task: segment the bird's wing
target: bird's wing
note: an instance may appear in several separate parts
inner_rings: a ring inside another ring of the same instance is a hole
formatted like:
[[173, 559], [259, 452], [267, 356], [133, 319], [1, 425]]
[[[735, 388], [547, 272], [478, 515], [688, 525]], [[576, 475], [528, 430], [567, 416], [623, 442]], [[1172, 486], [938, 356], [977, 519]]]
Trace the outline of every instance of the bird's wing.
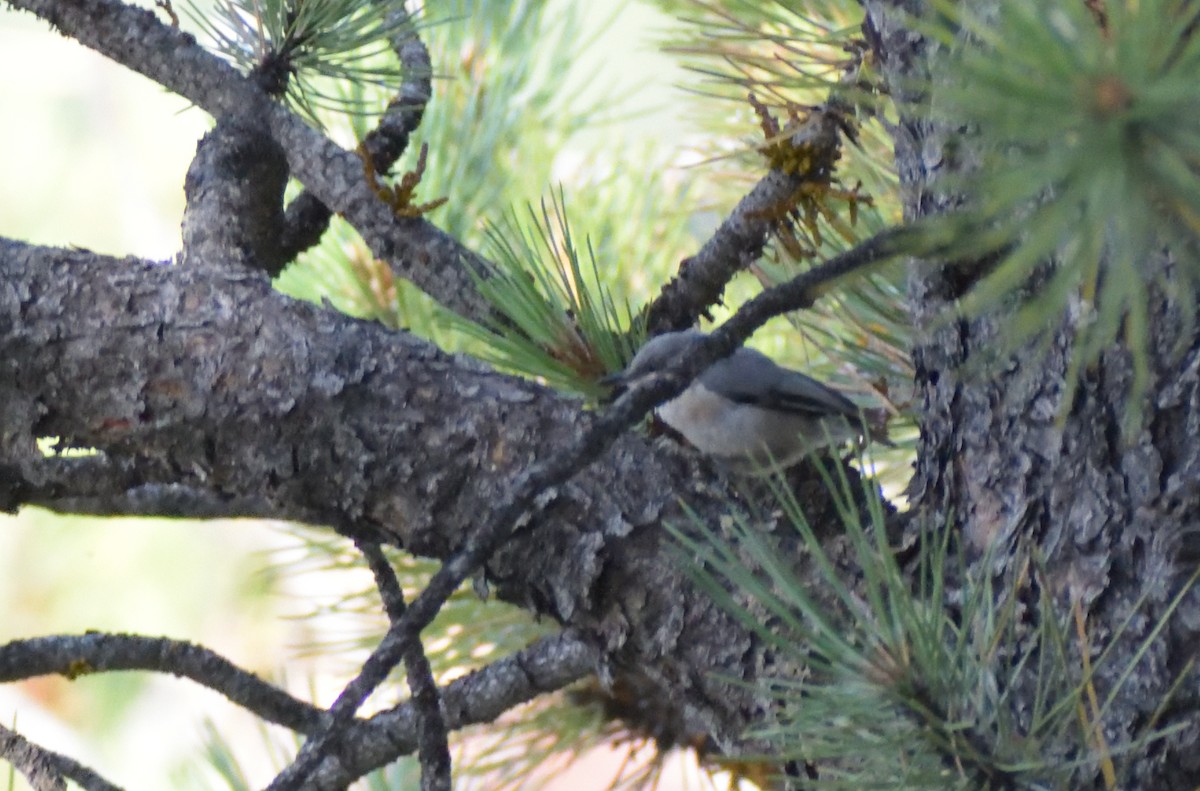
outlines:
[[791, 413], [815, 417], [839, 414], [858, 422], [860, 409], [842, 394], [801, 373], [780, 367], [769, 358], [753, 349], [741, 348], [730, 357], [716, 363], [700, 377], [700, 382], [706, 387], [724, 395], [737, 403], [749, 404]]

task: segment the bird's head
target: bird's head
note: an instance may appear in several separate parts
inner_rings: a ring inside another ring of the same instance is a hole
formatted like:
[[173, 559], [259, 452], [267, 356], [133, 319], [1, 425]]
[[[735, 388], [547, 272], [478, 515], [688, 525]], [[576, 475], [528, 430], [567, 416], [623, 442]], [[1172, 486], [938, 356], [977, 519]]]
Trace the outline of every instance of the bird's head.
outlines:
[[637, 353], [624, 370], [605, 377], [599, 383], [613, 387], [613, 397], [618, 396], [632, 384], [643, 377], [663, 370], [677, 360], [685, 356], [707, 336], [696, 328], [661, 334], [649, 340]]

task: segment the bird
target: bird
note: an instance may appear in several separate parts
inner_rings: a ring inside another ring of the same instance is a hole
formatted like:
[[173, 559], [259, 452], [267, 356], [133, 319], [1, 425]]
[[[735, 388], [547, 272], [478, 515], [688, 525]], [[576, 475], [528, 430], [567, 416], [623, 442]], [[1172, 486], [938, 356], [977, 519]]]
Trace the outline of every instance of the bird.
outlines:
[[[782, 367], [758, 350], [742, 347], [702, 372], [681, 394], [655, 408], [659, 418], [699, 450], [737, 473], [761, 474], [792, 466], [813, 450], [868, 434], [861, 409], [843, 394], [798, 371]], [[617, 394], [641, 379], [660, 371], [687, 355], [708, 336], [697, 328], [660, 334], [646, 343], [623, 371], [603, 379]]]

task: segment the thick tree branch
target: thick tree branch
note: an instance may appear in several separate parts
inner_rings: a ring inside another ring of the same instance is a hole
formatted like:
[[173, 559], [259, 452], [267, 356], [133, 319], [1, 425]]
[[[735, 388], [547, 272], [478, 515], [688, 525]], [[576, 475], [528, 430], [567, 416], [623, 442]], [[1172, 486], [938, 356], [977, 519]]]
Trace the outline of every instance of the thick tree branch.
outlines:
[[[35, 436], [58, 435], [66, 446], [97, 448], [120, 475], [109, 478], [115, 486], [135, 482], [139, 492], [176, 487], [209, 494], [198, 503], [253, 503], [254, 513], [334, 526], [351, 535], [380, 538], [418, 554], [443, 558], [465, 544], [479, 517], [505, 498], [515, 476], [552, 448], [571, 445], [593, 418], [575, 401], [440, 351], [415, 338], [288, 299], [272, 291], [262, 275], [173, 267], [0, 242], [0, 380], [13, 383], [16, 408], [0, 411], [4, 464], [13, 471], [0, 479], [9, 506], [31, 501], [25, 471], [46, 463], [31, 442]], [[678, 496], [715, 521], [733, 493], [696, 458], [673, 445], [628, 435], [619, 438], [606, 464], [592, 466], [582, 478], [544, 492], [534, 519], [488, 562], [487, 573], [498, 595], [595, 634], [609, 661], [649, 667], [671, 655], [655, 682], [686, 707], [702, 731], [711, 717], [739, 719], [748, 694], [721, 682], [711, 671], [753, 661], [754, 653], [733, 620], [701, 596], [660, 549], [662, 519], [682, 519]], [[104, 501], [92, 482], [61, 477], [53, 495]], [[721, 714], [709, 713], [705, 700], [718, 701]], [[118, 488], [110, 503], [127, 495]]]
[[284, 219], [282, 201], [288, 175], [286, 158], [265, 124], [266, 101], [220, 117], [215, 128], [202, 138], [183, 185], [187, 203], [183, 219], [183, 264], [202, 262], [233, 268], [245, 266], [261, 269], [272, 275], [278, 274], [286, 261], [281, 247]]
[[25, 776], [34, 791], [65, 791], [66, 785], [64, 778], [68, 778], [87, 791], [122, 791], [119, 787], [110, 783], [93, 770], [70, 758], [34, 744], [20, 735], [0, 724], [0, 758], [8, 761]]
[[[351, 223], [375, 256], [385, 261], [404, 278], [458, 314], [478, 320], [491, 316], [491, 308], [475, 289], [470, 270], [485, 275], [491, 269], [486, 261], [423, 219], [398, 219], [366, 183], [359, 155], [340, 148], [287, 109], [271, 101], [267, 119], [273, 135], [286, 154], [291, 173], [325, 205]], [[200, 47], [192, 36], [160, 22], [152, 12], [110, 0], [6, 0], [15, 8], [31, 11], [52, 24], [60, 32], [168, 88], [217, 118], [269, 100], [263, 92], [234, 68]]]
[[[721, 720], [743, 721], [750, 695], [710, 675], [755, 662], [742, 631], [692, 586], [659, 548], [658, 522], [675, 514], [682, 495], [702, 518], [719, 519], [731, 493], [665, 445], [653, 450], [635, 436], [620, 436], [607, 461], [564, 487], [563, 481], [598, 455], [642, 413], [686, 384], [686, 378], [742, 339], [774, 313], [813, 300], [817, 284], [892, 251], [896, 238], [882, 238], [752, 302], [683, 370], [633, 390], [600, 420], [580, 412], [577, 403], [463, 360], [453, 360], [415, 339], [292, 301], [271, 291], [264, 278], [142, 264], [8, 243], [0, 246], [0, 360], [25, 402], [39, 405], [25, 434], [59, 434], [67, 443], [96, 447], [136, 468], [143, 484], [172, 484], [207, 490], [221, 499], [248, 499], [291, 517], [382, 538], [436, 558], [461, 548], [383, 641], [384, 660], [373, 663], [342, 704], [351, 713], [397, 655], [413, 624], [426, 624], [448, 592], [485, 557], [523, 513], [528, 526], [510, 537], [486, 567], [500, 594], [601, 635], [607, 652], [645, 668], [670, 655], [655, 682], [679, 698], [698, 730], [721, 731]], [[656, 621], [688, 612], [683, 628]], [[21, 426], [4, 426], [0, 436], [21, 436]], [[476, 531], [479, 513], [491, 514], [482, 531]]]

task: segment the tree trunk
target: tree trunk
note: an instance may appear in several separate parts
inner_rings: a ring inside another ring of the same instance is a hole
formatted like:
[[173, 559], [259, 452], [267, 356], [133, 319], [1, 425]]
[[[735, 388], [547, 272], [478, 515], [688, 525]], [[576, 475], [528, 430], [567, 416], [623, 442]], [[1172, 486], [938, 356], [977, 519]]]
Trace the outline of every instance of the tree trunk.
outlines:
[[[958, 299], [986, 270], [987, 262], [914, 262], [910, 265], [909, 300], [918, 334], [914, 354], [921, 432], [915, 476], [909, 490], [920, 520], [931, 526], [950, 521], [972, 558], [987, 556], [994, 577], [1027, 586], [1015, 592], [1025, 603], [1047, 593], [1076, 638], [1072, 657], [1095, 668], [1095, 691], [1101, 701], [1115, 691], [1115, 698], [1103, 716], [1103, 741], [1115, 752], [1150, 727], [1182, 726], [1164, 741], [1114, 761], [1128, 763], [1119, 787], [1134, 789], [1194, 789], [1200, 781], [1198, 678], [1191, 665], [1200, 617], [1200, 597], [1189, 590], [1163, 633], [1151, 641], [1152, 632], [1196, 569], [1195, 556], [1180, 553], [1200, 517], [1200, 377], [1200, 344], [1168, 294], [1156, 294], [1152, 308], [1154, 380], [1141, 428], [1131, 433], [1123, 428], [1133, 369], [1127, 351], [1113, 347], [1084, 375], [1071, 404], [1063, 404], [1074, 326], [1066, 319], [1043, 350], [1029, 346], [1001, 363], [994, 362], [1005, 315], [947, 321]], [[947, 212], [958, 200], [938, 185], [948, 173], [971, 166], [960, 148], [948, 155], [947, 140], [955, 132], [912, 114], [898, 124], [895, 153], [909, 219]], [[946, 51], [910, 32], [899, 12], [921, 13], [920, 3], [868, 2], [866, 6], [885, 73], [898, 97]], [[1042, 571], [1028, 578], [1016, 572], [1031, 551]], [[1182, 673], [1184, 678], [1164, 711], [1158, 710]], [[1016, 696], [1015, 709], [1029, 712], [1033, 701]], [[1105, 788], [1098, 770], [1091, 787]], [[1174, 256], [1195, 256], [1193, 249], [1173, 252]], [[1082, 615], [1086, 625], [1077, 633], [1076, 615]], [[1128, 679], [1120, 677], [1132, 664], [1137, 666]]]

